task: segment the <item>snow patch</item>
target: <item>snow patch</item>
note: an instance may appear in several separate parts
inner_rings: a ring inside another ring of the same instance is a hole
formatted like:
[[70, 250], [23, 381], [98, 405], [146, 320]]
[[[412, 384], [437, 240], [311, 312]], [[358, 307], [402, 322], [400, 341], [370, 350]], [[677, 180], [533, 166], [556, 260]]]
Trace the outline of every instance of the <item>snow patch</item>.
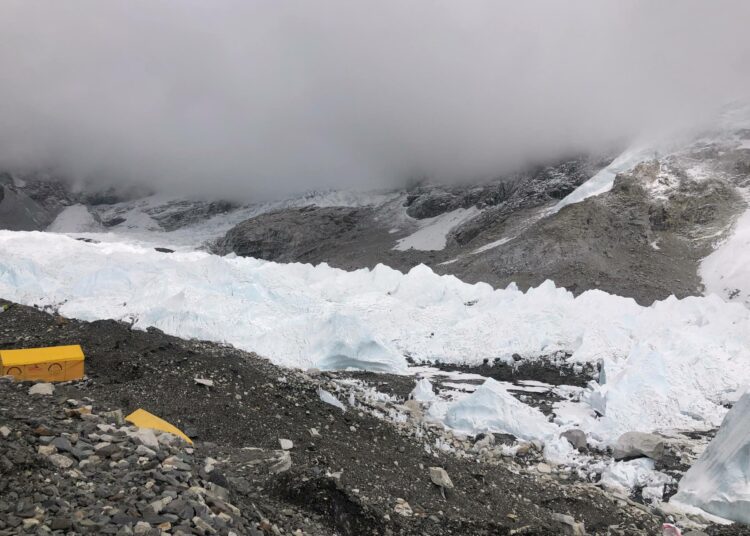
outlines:
[[94, 232], [102, 230], [102, 225], [98, 222], [84, 205], [76, 204], [65, 208], [48, 227], [46, 231], [60, 233], [77, 233]]
[[511, 241], [514, 237], [504, 237], [500, 239], [492, 242], [491, 242], [480, 247], [472, 251], [471, 254], [478, 254], [500, 246]]
[[482, 211], [474, 207], [467, 208], [469, 209], [460, 208], [433, 218], [428, 218], [419, 220], [420, 229], [414, 233], [398, 241], [396, 246], [393, 249], [401, 251], [406, 251], [410, 249], [429, 251], [441, 250], [445, 248], [448, 234], [453, 228], [477, 215]]
[[[729, 300], [734, 300], [745, 304], [750, 308], [750, 208], [739, 217], [735, 223], [731, 235], [700, 263], [699, 272], [704, 284], [706, 294], [715, 293]], [[750, 192], [745, 192], [746, 199], [750, 202]]]

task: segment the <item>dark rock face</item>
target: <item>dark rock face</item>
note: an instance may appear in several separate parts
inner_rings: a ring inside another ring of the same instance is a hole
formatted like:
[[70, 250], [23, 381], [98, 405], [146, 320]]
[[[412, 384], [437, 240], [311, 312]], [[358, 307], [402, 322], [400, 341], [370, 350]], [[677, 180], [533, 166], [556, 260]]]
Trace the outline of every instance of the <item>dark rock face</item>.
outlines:
[[44, 230], [53, 220], [57, 213], [51, 212], [22, 192], [10, 185], [0, 185], [0, 229], [20, 231]]
[[172, 231], [193, 224], [230, 211], [238, 206], [226, 201], [207, 202], [195, 201], [180, 201], [149, 212], [149, 215], [166, 231]]
[[411, 217], [419, 219], [431, 218], [460, 207], [461, 203], [461, 198], [451, 193], [437, 190], [439, 191], [427, 192], [417, 197], [408, 207], [406, 212]]
[[643, 305], [674, 294], [678, 297], [700, 294], [701, 282], [697, 272], [699, 260], [711, 252], [711, 242], [695, 238], [727, 227], [733, 216], [742, 210], [742, 201], [730, 184], [720, 180], [687, 181], [675, 188], [666, 199], [656, 199], [644, 186], [654, 181], [660, 169], [659, 164], [648, 163], [639, 165], [631, 174], [618, 175], [612, 190], [608, 193], [565, 207], [558, 213], [535, 222], [508, 242], [481, 254], [460, 259], [449, 268], [451, 272], [470, 282], [487, 281], [500, 287], [515, 281], [521, 289], [538, 285], [548, 278], [576, 293], [595, 288], [634, 298]]
[[216, 251], [223, 253], [233, 252], [239, 255], [284, 262], [312, 260], [315, 252], [328, 243], [342, 239], [352, 234], [369, 214], [370, 209], [337, 207], [331, 208], [305, 207], [264, 214], [243, 222], [232, 229], [215, 246]]

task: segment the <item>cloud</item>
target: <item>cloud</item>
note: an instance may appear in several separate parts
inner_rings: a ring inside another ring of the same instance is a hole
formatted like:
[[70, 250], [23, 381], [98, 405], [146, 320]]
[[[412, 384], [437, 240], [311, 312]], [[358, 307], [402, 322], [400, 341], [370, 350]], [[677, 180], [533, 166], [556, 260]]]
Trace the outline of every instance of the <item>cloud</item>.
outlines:
[[49, 167], [68, 175], [106, 182], [145, 182], [173, 192], [253, 198], [315, 188], [344, 187], [363, 189], [389, 186], [417, 174], [447, 180], [495, 175], [531, 160], [546, 160], [571, 151], [596, 150], [649, 130], [700, 120], [723, 103], [750, 95], [750, 43], [745, 26], [750, 14], [750, 2], [553, 1], [341, 0], [170, 1], [130, 0], [126, 2], [6, 0], [0, 4], [0, 165], [15, 168]]

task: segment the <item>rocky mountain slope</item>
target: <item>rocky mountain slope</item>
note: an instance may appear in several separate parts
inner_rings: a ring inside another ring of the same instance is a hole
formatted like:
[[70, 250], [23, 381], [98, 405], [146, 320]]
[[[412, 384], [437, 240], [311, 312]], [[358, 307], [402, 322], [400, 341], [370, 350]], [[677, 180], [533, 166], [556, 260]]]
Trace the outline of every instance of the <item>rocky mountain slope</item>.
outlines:
[[[679, 298], [704, 292], [699, 263], [726, 237], [747, 206], [745, 199], [750, 173], [750, 129], [726, 127], [661, 150], [655, 149], [619, 157], [577, 157], [475, 185], [445, 186], [424, 183], [404, 190], [372, 194], [320, 193], [280, 201], [238, 206], [230, 202], [178, 200], [114, 192], [74, 193], [64, 182], [3, 176], [3, 198], [0, 202], [0, 227], [84, 233], [95, 240], [103, 233], [113, 233], [171, 248], [205, 248], [222, 255], [230, 253], [282, 262], [326, 263], [343, 269], [371, 268], [380, 262], [403, 271], [424, 263], [439, 273], [455, 275], [468, 282], [484, 281], [501, 288], [514, 281], [522, 290], [551, 279], [577, 293], [596, 288], [636, 299], [645, 305], [673, 294]], [[593, 196], [584, 193], [609, 173], [609, 185]], [[721, 290], [727, 299], [740, 292], [728, 287]]]

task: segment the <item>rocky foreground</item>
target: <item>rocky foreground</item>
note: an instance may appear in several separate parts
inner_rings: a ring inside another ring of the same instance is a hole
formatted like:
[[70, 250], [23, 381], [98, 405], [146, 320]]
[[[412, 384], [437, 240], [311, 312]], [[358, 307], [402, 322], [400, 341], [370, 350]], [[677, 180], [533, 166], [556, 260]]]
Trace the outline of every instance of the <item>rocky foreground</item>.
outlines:
[[[217, 344], [177, 339], [157, 330], [137, 331], [115, 321], [80, 322], [3, 301], [7, 309], [0, 314], [0, 348], [81, 343], [86, 354], [87, 380], [50, 387], [0, 380], [0, 534], [213, 534], [230, 535], [303, 534], [307, 535], [588, 534], [659, 534], [664, 514], [624, 497], [613, 496], [596, 486], [547, 467], [532, 444], [512, 457], [493, 456], [494, 438], [459, 439], [422, 421], [418, 404], [399, 396], [408, 380], [368, 375], [352, 379], [351, 375], [283, 370], [257, 356]], [[174, 423], [194, 439], [193, 447], [174, 437], [131, 427], [121, 417], [140, 407]], [[342, 386], [367, 380], [387, 397], [374, 390], [345, 391]], [[741, 527], [703, 529], [710, 534], [749, 534]], [[321, 400], [321, 389], [343, 402], [344, 410]]]

